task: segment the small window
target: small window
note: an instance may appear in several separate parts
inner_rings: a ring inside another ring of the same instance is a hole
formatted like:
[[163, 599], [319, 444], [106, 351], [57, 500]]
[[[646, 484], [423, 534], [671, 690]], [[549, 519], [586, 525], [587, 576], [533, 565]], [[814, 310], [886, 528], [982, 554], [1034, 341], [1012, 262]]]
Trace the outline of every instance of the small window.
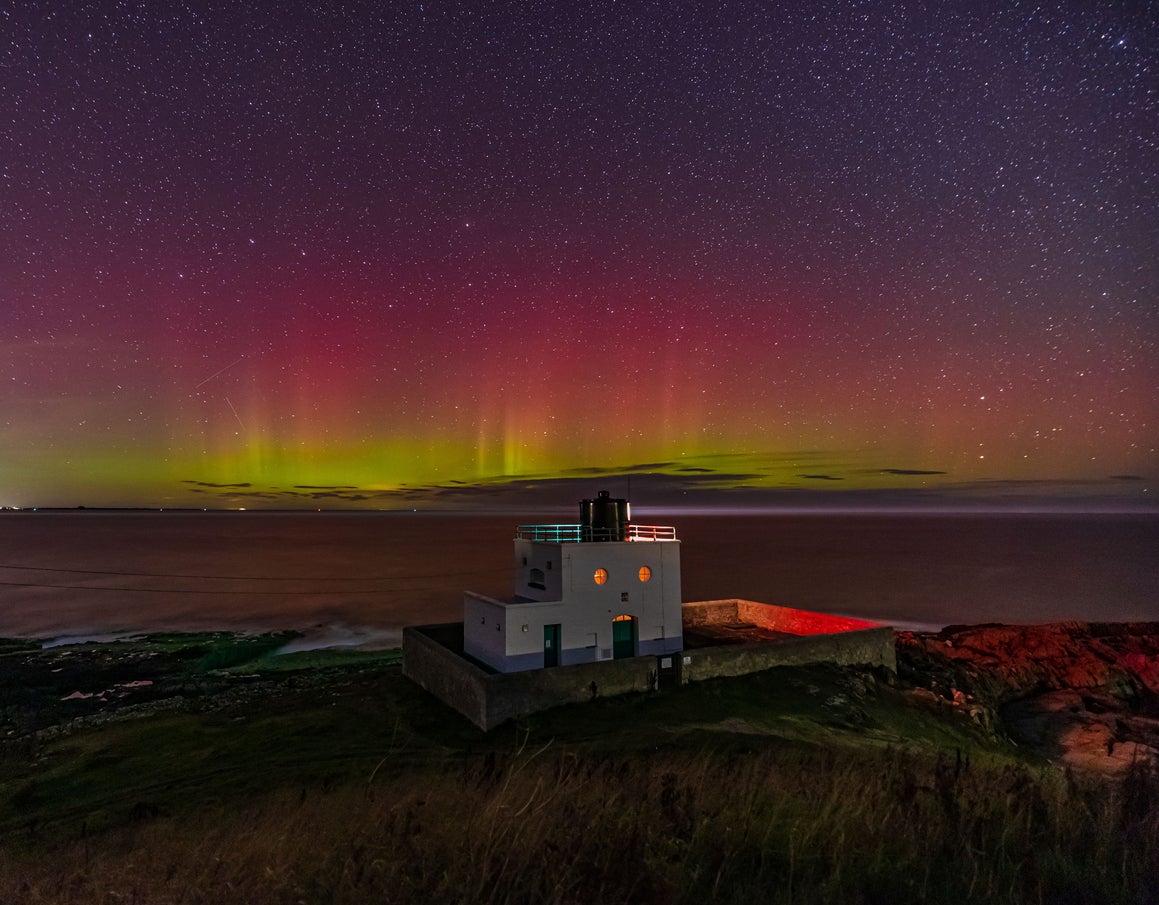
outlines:
[[598, 585], [602, 585], [606, 583], [608, 579], [608, 574], [606, 570], [602, 568], [598, 568], [595, 572], [593, 577], [596, 584]]
[[522, 558], [522, 564], [523, 566], [527, 566], [528, 562], [526, 555]]
[[552, 561], [547, 561], [546, 564], [546, 569], [548, 570], [552, 570]]
[[629, 600], [629, 592], [621, 592], [621, 602], [626, 604]]
[[649, 582], [652, 574], [650, 567], [647, 566], [641, 566], [638, 572], [638, 577], [641, 582]]

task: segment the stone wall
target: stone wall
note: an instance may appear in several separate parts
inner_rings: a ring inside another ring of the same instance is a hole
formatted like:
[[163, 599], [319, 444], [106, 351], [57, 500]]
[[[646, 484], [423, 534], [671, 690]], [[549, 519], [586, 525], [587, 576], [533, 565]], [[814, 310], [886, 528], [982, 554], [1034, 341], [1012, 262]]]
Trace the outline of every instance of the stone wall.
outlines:
[[488, 702], [485, 730], [511, 719], [550, 708], [559, 704], [589, 701], [596, 696], [607, 696], [652, 690], [656, 687], [656, 660], [652, 657], [639, 657], [628, 659], [606, 661], [488, 676], [486, 689]]
[[488, 696], [486, 684], [489, 675], [483, 668], [463, 657], [463, 622], [439, 625], [405, 627], [403, 631], [403, 674], [410, 679], [464, 715], [473, 723], [485, 729], [490, 728], [486, 723]]
[[784, 607], [741, 599], [724, 599], [683, 604], [682, 616], [685, 628], [734, 623], [747, 623], [766, 629], [784, 633], [790, 637], [686, 650], [683, 655], [682, 681], [688, 682], [721, 676], [738, 676], [778, 666], [822, 662], [844, 665], [880, 665], [896, 672], [896, 654], [893, 628], [864, 620]]
[[682, 623], [685, 628], [706, 625], [727, 623], [740, 621], [738, 610], [739, 599], [723, 599], [721, 600], [703, 601], [692, 603], [685, 603], [682, 607]]
[[893, 630], [887, 626], [839, 633], [788, 637], [774, 640], [731, 645], [724, 645], [687, 650], [682, 655], [682, 680], [686, 683], [717, 677], [743, 675], [779, 666], [826, 662], [841, 665], [862, 665], [883, 666], [896, 672], [896, 655]]
[[403, 633], [403, 674], [461, 713], [482, 729], [489, 730], [508, 720], [546, 709], [561, 704], [587, 701], [598, 695], [614, 695], [655, 689], [656, 683], [656, 659], [651, 657], [599, 662], [505, 674], [487, 671], [462, 655], [463, 623], [441, 625], [406, 627]]
[[748, 623], [766, 629], [797, 635], [835, 634], [881, 627], [881, 623], [850, 617], [838, 616], [807, 610], [802, 610], [743, 599], [722, 599], [687, 603], [682, 605], [682, 622], [685, 627], [734, 623]]
[[[487, 731], [504, 722], [562, 704], [588, 701], [595, 697], [656, 690], [658, 658], [646, 656], [508, 673], [489, 671], [463, 655], [463, 623], [409, 627], [403, 633], [403, 674], [467, 717], [474, 724]], [[685, 627], [717, 623], [748, 622], [791, 634], [795, 628], [803, 632], [772, 640], [698, 648], [671, 655], [681, 663], [681, 681], [686, 683], [717, 677], [738, 676], [778, 666], [825, 662], [841, 665], [876, 665], [896, 671], [894, 632], [889, 626], [734, 599], [684, 604]]]

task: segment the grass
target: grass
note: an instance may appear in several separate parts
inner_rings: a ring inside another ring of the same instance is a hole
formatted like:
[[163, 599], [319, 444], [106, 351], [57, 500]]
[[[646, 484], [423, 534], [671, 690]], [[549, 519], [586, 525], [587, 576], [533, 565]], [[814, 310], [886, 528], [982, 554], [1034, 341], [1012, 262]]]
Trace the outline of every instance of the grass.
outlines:
[[797, 751], [667, 753], [659, 757], [585, 758], [553, 745], [405, 774], [377, 770], [332, 790], [284, 791], [251, 800], [238, 811], [212, 806], [183, 819], [149, 819], [94, 840], [86, 838], [52, 851], [51, 860], [27, 855], [11, 865], [4, 894], [24, 902], [424, 902], [547, 903], [600, 902], [1135, 902], [1145, 876], [1155, 877], [1155, 819], [1134, 817], [1123, 794], [1078, 787], [1059, 774], [1043, 775], [1019, 766], [979, 769], [894, 751], [870, 758]]
[[[813, 902], [1144, 902], [1159, 886], [1159, 781], [1140, 767], [1121, 783], [1083, 782], [1048, 765], [1034, 764], [975, 724], [916, 709], [878, 675], [823, 667], [780, 669], [744, 678], [700, 683], [663, 696], [636, 695], [555, 709], [485, 735], [403, 679], [389, 656], [309, 653], [294, 665], [269, 668], [257, 645], [227, 686], [262, 695], [201, 701], [196, 709], [117, 721], [0, 746], [0, 902], [334, 903]], [[171, 662], [176, 670], [207, 662], [200, 654]]]

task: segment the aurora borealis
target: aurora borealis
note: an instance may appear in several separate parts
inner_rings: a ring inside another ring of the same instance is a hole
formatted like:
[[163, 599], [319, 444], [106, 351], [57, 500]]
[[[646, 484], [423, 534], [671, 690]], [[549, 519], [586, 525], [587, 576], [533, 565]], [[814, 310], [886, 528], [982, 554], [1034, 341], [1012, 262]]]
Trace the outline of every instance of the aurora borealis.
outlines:
[[632, 474], [654, 503], [777, 500], [780, 492], [1033, 496], [1147, 503], [1155, 494], [1159, 439], [1159, 12], [1153, 3], [545, 3], [290, 3], [274, 8], [236, 3], [18, 3], [0, 7], [0, 505], [469, 507], [590, 477]]

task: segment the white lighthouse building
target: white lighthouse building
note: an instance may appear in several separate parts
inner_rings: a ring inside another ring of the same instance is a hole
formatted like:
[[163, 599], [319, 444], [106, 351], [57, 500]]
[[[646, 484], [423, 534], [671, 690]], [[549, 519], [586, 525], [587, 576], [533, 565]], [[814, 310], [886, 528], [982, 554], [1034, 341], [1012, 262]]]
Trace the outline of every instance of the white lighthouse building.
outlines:
[[674, 528], [631, 525], [629, 503], [601, 491], [596, 499], [580, 501], [580, 524], [520, 525], [514, 540], [515, 589], [512, 597], [500, 600], [467, 591], [464, 606], [464, 652], [481, 663], [503, 673], [631, 657], [669, 654], [683, 650], [679, 545]]

